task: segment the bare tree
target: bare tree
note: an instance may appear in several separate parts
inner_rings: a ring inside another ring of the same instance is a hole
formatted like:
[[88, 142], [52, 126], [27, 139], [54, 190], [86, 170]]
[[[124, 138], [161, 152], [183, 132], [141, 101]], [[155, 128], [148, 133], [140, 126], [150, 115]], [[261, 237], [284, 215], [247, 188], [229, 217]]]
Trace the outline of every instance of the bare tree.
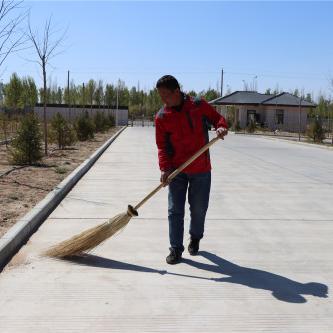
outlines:
[[46, 21], [44, 28], [43, 34], [41, 37], [38, 32], [33, 30], [31, 24], [30, 16], [29, 15], [28, 26], [28, 38], [31, 42], [37, 54], [38, 58], [37, 63], [41, 66], [43, 78], [43, 114], [44, 130], [45, 152], [46, 156], [48, 152], [47, 133], [46, 104], [47, 104], [47, 75], [46, 71], [50, 61], [54, 57], [63, 52], [58, 50], [66, 35], [66, 31], [60, 34], [60, 37], [55, 37], [55, 33], [59, 34], [59, 31], [55, 32], [52, 28], [51, 17]]
[[26, 12], [20, 12], [23, 1], [5, 0], [1, 0], [0, 3], [0, 67], [11, 53], [19, 51], [23, 48], [26, 41], [24, 37], [24, 33], [19, 30], [20, 25], [26, 17]]

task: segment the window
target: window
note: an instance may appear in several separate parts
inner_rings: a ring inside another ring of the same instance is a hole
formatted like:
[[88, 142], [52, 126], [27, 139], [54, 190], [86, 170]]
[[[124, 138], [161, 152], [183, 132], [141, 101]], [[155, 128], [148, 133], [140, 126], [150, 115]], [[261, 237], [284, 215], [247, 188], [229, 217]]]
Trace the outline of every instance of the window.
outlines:
[[251, 122], [256, 123], [260, 123], [261, 121], [260, 113], [256, 113], [258, 112], [255, 110], [247, 110], [247, 125], [251, 123]]
[[276, 111], [276, 123], [279, 124], [284, 124], [284, 110], [278, 109]]

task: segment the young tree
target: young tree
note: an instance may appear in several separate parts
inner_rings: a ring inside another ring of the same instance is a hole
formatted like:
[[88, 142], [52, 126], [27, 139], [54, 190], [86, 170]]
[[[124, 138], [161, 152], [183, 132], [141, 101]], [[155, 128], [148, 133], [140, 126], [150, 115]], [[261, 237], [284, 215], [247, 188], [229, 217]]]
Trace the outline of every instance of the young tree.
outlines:
[[5, 106], [11, 109], [15, 112], [16, 112], [23, 107], [22, 101], [21, 97], [23, 92], [23, 86], [21, 80], [15, 72], [11, 77], [9, 82], [5, 87]]
[[118, 105], [127, 106], [129, 105], [129, 91], [126, 85], [125, 86], [125, 82], [119, 79], [118, 82], [116, 89], [117, 91], [118, 89]]
[[42, 136], [39, 125], [39, 121], [36, 115], [32, 112], [21, 119], [21, 123], [16, 136], [12, 143], [13, 150], [11, 150], [12, 160], [13, 164], [26, 164], [31, 165], [41, 160], [42, 156], [42, 141], [41, 143]]
[[311, 93], [307, 93], [305, 99], [305, 101], [312, 103], [313, 102], [312, 98]]
[[94, 99], [97, 106], [98, 104], [99, 108], [104, 102], [104, 92], [103, 83], [100, 79], [99, 81], [94, 94]]
[[92, 79], [90, 79], [88, 83], [86, 88], [87, 90], [88, 102], [91, 107], [91, 109], [94, 103], [94, 98], [96, 90], [96, 82]]
[[111, 84], [106, 84], [105, 89], [105, 101], [106, 105], [107, 105], [112, 108], [116, 105], [116, 91], [113, 85]]
[[213, 100], [219, 97], [218, 92], [215, 90], [211, 88], [208, 89], [208, 90], [203, 93], [203, 97], [208, 101]]
[[298, 89], [296, 88], [293, 93], [294, 96], [299, 97], [300, 97], [300, 93]]
[[67, 146], [71, 145], [75, 142], [76, 138], [75, 132], [71, 124], [68, 123], [62, 115], [59, 112], [52, 118], [51, 123], [51, 138], [52, 142], [57, 142], [58, 146], [59, 149], [63, 149]]
[[311, 138], [312, 138], [314, 142], [318, 143], [322, 143], [322, 142], [325, 138], [325, 132], [322, 125], [321, 121], [318, 116], [317, 116], [313, 122], [310, 125], [307, 131], [307, 135]]
[[62, 104], [63, 102], [63, 89], [62, 91], [61, 87], [58, 87], [56, 94], [56, 103], [58, 104]]
[[95, 126], [93, 121], [89, 115], [87, 111], [85, 113], [78, 117], [75, 127], [77, 135], [78, 140], [81, 141], [86, 141], [86, 140], [94, 138], [94, 136]]
[[32, 110], [36, 104], [38, 99], [38, 93], [36, 85], [33, 78], [29, 77], [27, 77], [22, 79], [22, 86], [21, 103], [23, 106], [28, 108]]
[[37, 54], [39, 60], [35, 61], [41, 66], [43, 77], [43, 100], [44, 108], [43, 112], [44, 132], [44, 151], [46, 156], [48, 152], [48, 148], [47, 141], [48, 143], [47, 130], [46, 107], [46, 102], [47, 80], [46, 82], [47, 65], [49, 65], [50, 60], [58, 54], [60, 54], [56, 52], [60, 46], [65, 37], [66, 31], [58, 38], [54, 38], [54, 32], [51, 26], [51, 17], [47, 20], [44, 27], [43, 35], [40, 39], [38, 32], [33, 30], [31, 23], [30, 17], [29, 16], [28, 25], [28, 37], [32, 44]]
[[84, 83], [78, 87], [79, 101], [79, 105], [83, 105], [83, 106], [87, 105], [88, 98], [87, 91], [87, 90]]

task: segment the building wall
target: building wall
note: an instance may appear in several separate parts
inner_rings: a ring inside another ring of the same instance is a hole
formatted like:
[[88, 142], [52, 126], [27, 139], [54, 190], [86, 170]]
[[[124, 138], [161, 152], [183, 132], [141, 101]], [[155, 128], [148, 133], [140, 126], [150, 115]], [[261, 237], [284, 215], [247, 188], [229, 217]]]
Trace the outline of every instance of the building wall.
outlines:
[[[299, 125], [299, 107], [287, 107], [279, 106], [273, 108], [271, 107], [265, 107], [266, 115], [266, 123], [265, 125], [269, 128], [273, 130], [278, 129], [293, 132], [297, 132], [300, 126], [302, 132], [306, 131], [307, 119], [307, 114], [308, 108], [301, 108], [301, 121]], [[276, 124], [276, 109], [284, 110], [284, 124]]]
[[247, 110], [248, 110], [247, 106], [238, 106], [239, 112], [239, 123], [241, 128], [245, 128], [247, 125]]
[[[247, 110], [255, 110], [257, 114], [260, 114], [260, 123], [263, 123], [265, 127], [267, 127], [272, 130], [278, 129], [282, 130], [298, 132], [299, 128], [299, 107], [289, 107], [277, 106], [276, 108], [271, 106], [267, 106], [259, 105], [261, 106], [243, 105], [236, 105], [236, 121], [238, 120], [241, 128], [245, 128], [247, 125]], [[301, 131], [305, 132], [307, 121], [307, 108], [301, 108]], [[276, 117], [276, 109], [284, 110], [284, 124], [277, 124]]]
[[[128, 109], [118, 109], [118, 113], [116, 109], [106, 109], [100, 108], [102, 109], [92, 108], [94, 109], [86, 108], [76, 108], [58, 107], [48, 106], [46, 109], [47, 120], [49, 121], [58, 112], [63, 115], [65, 119], [74, 121], [73, 120], [83, 113], [87, 111], [92, 116], [96, 114], [96, 112], [102, 112], [107, 115], [111, 114], [114, 118], [117, 126], [126, 126], [128, 122]], [[43, 119], [43, 106], [37, 106], [33, 109], [40, 119]]]
[[[292, 132], [299, 132], [299, 107], [297, 106], [294, 107], [274, 106], [256, 105], [258, 106], [248, 105], [235, 105], [236, 111], [236, 121], [239, 121], [240, 128], [246, 128], [247, 124], [247, 110], [255, 110], [257, 114], [260, 114], [260, 122], [266, 127], [272, 130], [278, 129], [287, 131]], [[307, 122], [307, 114], [310, 108], [301, 108], [301, 120], [300, 127], [302, 132], [306, 132]], [[284, 110], [284, 124], [277, 124], [276, 113], [276, 109]], [[222, 106], [216, 106], [216, 108], [220, 114], [226, 116], [227, 105]]]

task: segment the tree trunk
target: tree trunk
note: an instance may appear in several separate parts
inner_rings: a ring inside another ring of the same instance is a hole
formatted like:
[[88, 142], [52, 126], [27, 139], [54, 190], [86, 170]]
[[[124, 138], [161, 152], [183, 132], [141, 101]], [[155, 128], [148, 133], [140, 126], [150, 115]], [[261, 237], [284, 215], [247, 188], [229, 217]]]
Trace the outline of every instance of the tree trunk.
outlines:
[[48, 139], [47, 131], [47, 127], [46, 110], [46, 88], [47, 90], [46, 83], [46, 64], [43, 60], [43, 74], [44, 92], [44, 104], [43, 111], [44, 129], [44, 136], [45, 152], [45, 156], [49, 155], [48, 154], [48, 143], [47, 139]]

